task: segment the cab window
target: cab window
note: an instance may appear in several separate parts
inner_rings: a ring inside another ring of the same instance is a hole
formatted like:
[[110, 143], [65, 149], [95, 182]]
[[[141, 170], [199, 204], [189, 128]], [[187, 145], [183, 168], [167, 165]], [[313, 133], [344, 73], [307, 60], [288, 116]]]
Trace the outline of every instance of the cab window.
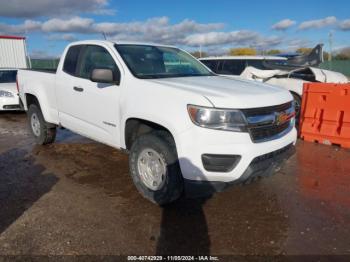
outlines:
[[264, 60], [248, 60], [247, 62], [249, 66], [250, 66], [254, 67], [258, 69], [264, 70], [268, 69], [264, 66], [264, 63], [263, 65]]

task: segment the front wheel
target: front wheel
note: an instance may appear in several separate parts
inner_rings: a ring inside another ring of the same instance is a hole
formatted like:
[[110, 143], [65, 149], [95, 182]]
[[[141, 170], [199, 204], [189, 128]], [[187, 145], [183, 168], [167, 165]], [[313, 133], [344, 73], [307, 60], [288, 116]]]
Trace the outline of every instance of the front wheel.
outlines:
[[154, 203], [162, 205], [175, 201], [180, 197], [183, 191], [183, 181], [179, 166], [175, 144], [171, 135], [163, 131], [158, 131], [142, 135], [134, 142], [131, 148], [129, 157], [130, 173], [136, 187], [142, 196]]
[[37, 105], [33, 104], [29, 106], [28, 112], [28, 116], [29, 128], [31, 132], [35, 138], [37, 144], [42, 145], [53, 143], [55, 141], [56, 133], [56, 127], [52, 127], [51, 124], [47, 123], [44, 119], [44, 118], [40, 109]]

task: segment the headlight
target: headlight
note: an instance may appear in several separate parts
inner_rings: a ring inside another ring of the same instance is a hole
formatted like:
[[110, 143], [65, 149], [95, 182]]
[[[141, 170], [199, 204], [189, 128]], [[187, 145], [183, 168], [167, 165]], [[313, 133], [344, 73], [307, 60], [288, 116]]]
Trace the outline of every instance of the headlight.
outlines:
[[239, 132], [247, 132], [247, 124], [243, 113], [239, 110], [223, 109], [219, 109], [203, 107], [191, 105], [188, 105], [188, 112], [193, 123], [199, 126], [212, 129], [232, 131]]
[[0, 90], [0, 97], [14, 97], [14, 96], [11, 92]]

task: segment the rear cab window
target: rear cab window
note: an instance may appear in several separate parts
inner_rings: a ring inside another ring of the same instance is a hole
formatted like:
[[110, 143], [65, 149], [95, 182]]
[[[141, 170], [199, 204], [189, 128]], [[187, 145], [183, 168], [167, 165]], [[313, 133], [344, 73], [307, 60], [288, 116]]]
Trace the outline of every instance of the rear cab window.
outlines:
[[216, 60], [199, 60], [214, 72], [217, 73], [217, 69], [218, 61]]
[[63, 67], [63, 71], [71, 75], [75, 76], [79, 57], [81, 50], [83, 47], [83, 45], [74, 45], [76, 46], [71, 46], [67, 52], [64, 63]]
[[259, 69], [264, 70], [266, 70], [267, 69], [264, 64], [264, 60], [247, 60], [248, 67], [249, 66]]
[[224, 60], [220, 60], [220, 64], [219, 62], [217, 73], [219, 74], [228, 75], [239, 75], [243, 72], [246, 67], [246, 62], [243, 60], [230, 59], [226, 59]]

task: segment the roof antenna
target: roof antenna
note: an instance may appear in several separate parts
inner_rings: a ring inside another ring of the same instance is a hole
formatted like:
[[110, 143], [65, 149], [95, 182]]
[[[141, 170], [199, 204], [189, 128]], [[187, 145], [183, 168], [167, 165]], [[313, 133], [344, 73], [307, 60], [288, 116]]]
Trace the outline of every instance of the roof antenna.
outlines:
[[106, 36], [105, 32], [102, 32], [102, 33], [104, 40], [107, 40], [107, 36]]

